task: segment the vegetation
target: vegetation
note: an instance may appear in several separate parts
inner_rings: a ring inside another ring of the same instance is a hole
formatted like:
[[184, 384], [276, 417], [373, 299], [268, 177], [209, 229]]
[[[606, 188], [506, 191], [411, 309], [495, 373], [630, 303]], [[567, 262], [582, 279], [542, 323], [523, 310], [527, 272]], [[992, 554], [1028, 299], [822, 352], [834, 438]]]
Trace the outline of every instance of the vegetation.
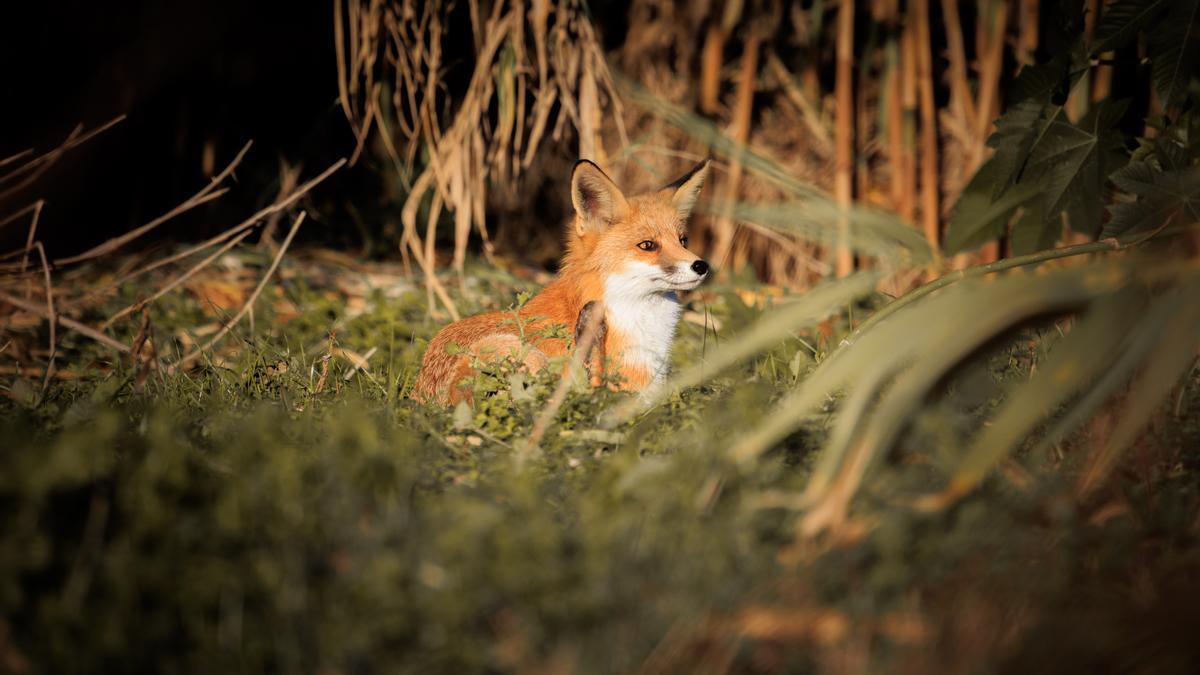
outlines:
[[[28, 243], [0, 263], [4, 396], [0, 406], [0, 670], [16, 672], [811, 672], [1198, 671], [1200, 656], [1190, 633], [1200, 609], [1200, 305], [1200, 172], [1196, 75], [1198, 3], [1123, 0], [1107, 5], [977, 2], [975, 38], [962, 29], [958, 3], [881, 3], [795, 6], [786, 19], [806, 32], [783, 36], [774, 5], [690, 9], [633, 1], [623, 45], [606, 47], [581, 4], [349, 2], [335, 4], [343, 106], [360, 142], [346, 161], [282, 181], [279, 198], [211, 240], [130, 255], [131, 244], [170, 218], [222, 196], [249, 146], [186, 203], [131, 233], [74, 256], [47, 257], [37, 238], [44, 202], [16, 206], [3, 224], [29, 222]], [[443, 411], [407, 399], [425, 343], [450, 317], [519, 305], [548, 275], [507, 258], [487, 227], [497, 188], [526, 185], [569, 123], [579, 146], [621, 168], [645, 161], [643, 180], [653, 180], [663, 138], [716, 155], [725, 173], [697, 226], [710, 258], [729, 261], [725, 276], [686, 298], [671, 383], [651, 396], [630, 396], [498, 362], [475, 377], [476, 404]], [[310, 193], [348, 162], [381, 162], [395, 184], [402, 260], [390, 264], [298, 245]], [[828, 140], [830, 175], [775, 160], [793, 146], [762, 135], [785, 101], [806, 138]], [[41, 170], [90, 136], [80, 131], [55, 151], [4, 159], [0, 199], [34, 190]], [[477, 59], [468, 78], [443, 69], [443, 42], [468, 33]], [[1105, 69], [1130, 68], [1152, 75], [1130, 101], [1112, 96]], [[940, 17], [949, 66], [935, 85], [930, 31]], [[438, 227], [452, 224], [450, 270], [438, 269]], [[727, 91], [723, 54], [737, 47], [739, 81]], [[285, 236], [249, 247], [248, 236], [291, 222]], [[694, 101], [670, 86], [698, 66]], [[774, 82], [755, 129], [756, 82]], [[832, 119], [818, 101], [823, 82], [832, 84]], [[884, 183], [895, 202], [871, 198]]]

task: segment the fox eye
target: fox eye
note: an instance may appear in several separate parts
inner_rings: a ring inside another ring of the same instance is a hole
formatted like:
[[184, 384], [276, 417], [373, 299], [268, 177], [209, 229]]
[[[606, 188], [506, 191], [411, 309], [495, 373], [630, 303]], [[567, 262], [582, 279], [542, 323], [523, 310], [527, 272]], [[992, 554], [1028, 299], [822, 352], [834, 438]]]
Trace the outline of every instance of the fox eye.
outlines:
[[688, 245], [689, 239], [687, 235], [685, 234], [686, 235], [681, 235], [679, 240], [682, 246], [687, 247]]
[[657, 249], [659, 245], [655, 242], [650, 240], [643, 240], [636, 245], [640, 250], [647, 251], [653, 251]]

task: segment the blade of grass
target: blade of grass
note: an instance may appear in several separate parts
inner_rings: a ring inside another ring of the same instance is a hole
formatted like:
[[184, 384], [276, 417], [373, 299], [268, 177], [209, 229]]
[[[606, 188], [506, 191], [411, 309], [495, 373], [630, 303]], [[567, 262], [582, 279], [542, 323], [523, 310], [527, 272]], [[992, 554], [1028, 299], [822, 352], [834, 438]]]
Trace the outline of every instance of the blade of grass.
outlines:
[[717, 375], [725, 369], [776, 344], [795, 331], [819, 321], [849, 303], [872, 292], [882, 275], [877, 271], [864, 271], [842, 280], [828, 282], [815, 288], [795, 302], [773, 310], [740, 335], [725, 343], [700, 362], [681, 372], [656, 390], [642, 396], [628, 399], [605, 415], [603, 423], [606, 429], [623, 424], [647, 409], [662, 402], [673, 391], [695, 386]]

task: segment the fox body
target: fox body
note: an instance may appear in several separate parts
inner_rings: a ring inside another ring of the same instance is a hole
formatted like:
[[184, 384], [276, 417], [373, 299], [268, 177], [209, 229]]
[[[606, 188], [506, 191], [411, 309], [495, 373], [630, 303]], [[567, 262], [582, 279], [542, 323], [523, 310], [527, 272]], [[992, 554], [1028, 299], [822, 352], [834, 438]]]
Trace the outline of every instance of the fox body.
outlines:
[[660, 191], [627, 198], [596, 165], [585, 160], [577, 163], [571, 177], [571, 195], [576, 214], [567, 234], [567, 249], [557, 278], [515, 312], [490, 312], [454, 322], [437, 333], [425, 354], [413, 394], [417, 400], [449, 404], [471, 399], [471, 387], [461, 381], [473, 373], [472, 362], [516, 358], [530, 371], [542, 370], [552, 357], [566, 355], [572, 342], [548, 329], [557, 325], [579, 338], [585, 323], [579, 317], [601, 311], [595, 340], [598, 366], [615, 388], [638, 391], [655, 386], [664, 378], [681, 308], [675, 292], [695, 288], [708, 276], [709, 265], [688, 249], [686, 222], [708, 172], [707, 159]]

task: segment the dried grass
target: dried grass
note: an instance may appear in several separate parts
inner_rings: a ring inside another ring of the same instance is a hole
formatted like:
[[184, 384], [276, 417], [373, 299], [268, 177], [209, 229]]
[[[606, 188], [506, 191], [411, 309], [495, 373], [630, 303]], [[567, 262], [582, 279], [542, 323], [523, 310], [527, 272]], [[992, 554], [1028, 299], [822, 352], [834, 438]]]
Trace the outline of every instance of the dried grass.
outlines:
[[[407, 187], [401, 248], [423, 271], [431, 291], [453, 317], [458, 313], [434, 275], [433, 244], [444, 208], [453, 216], [453, 265], [461, 280], [468, 245], [473, 233], [479, 237], [484, 255], [491, 257], [494, 251], [484, 217], [490, 188], [512, 189], [523, 172], [531, 166], [547, 136], [561, 143], [569, 126], [578, 139], [578, 154], [606, 166], [608, 156], [601, 140], [602, 112], [622, 109], [598, 39], [581, 1], [571, 0], [493, 3], [488, 14], [479, 0], [468, 0], [474, 49], [470, 59], [454, 54], [451, 60], [474, 62], [470, 77], [462, 91], [452, 91], [446, 81], [449, 5], [440, 2], [335, 0], [335, 25], [340, 103], [358, 141], [351, 163], [357, 160], [373, 137]], [[416, 217], [423, 204], [429, 211], [424, 235], [417, 231]]]

